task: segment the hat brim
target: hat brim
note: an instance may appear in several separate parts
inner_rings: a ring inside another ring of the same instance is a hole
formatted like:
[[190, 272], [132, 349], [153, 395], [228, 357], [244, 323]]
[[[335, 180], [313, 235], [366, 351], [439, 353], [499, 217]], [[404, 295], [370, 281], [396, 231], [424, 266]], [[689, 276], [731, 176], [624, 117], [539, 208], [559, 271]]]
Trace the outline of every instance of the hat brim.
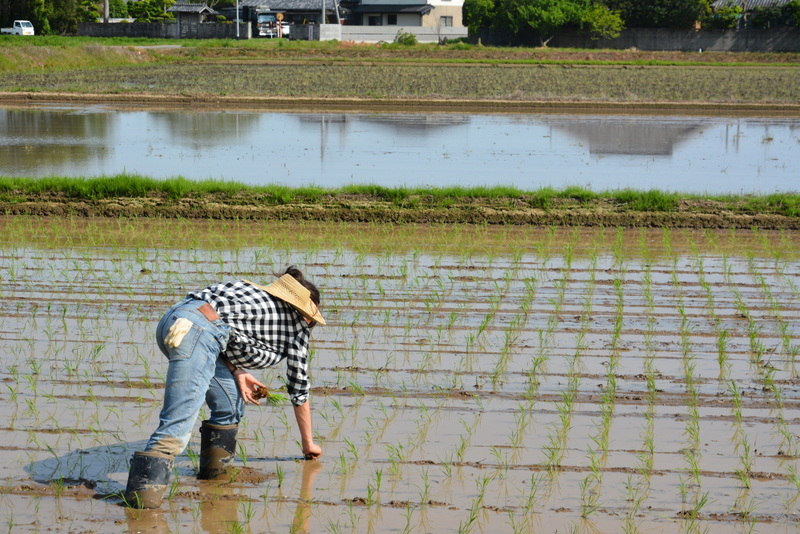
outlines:
[[271, 295], [289, 304], [293, 307], [305, 318], [325, 326], [326, 322], [316, 304], [311, 300], [309, 290], [303, 286], [292, 276], [288, 274], [284, 274], [275, 281], [265, 287], [246, 280], [243, 281], [265, 291]]

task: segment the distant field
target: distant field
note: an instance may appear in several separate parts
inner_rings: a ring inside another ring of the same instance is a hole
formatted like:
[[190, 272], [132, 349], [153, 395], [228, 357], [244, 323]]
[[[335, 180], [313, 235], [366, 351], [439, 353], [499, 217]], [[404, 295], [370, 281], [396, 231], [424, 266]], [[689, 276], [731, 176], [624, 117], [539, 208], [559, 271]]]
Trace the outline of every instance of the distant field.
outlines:
[[200, 102], [220, 104], [261, 103], [283, 98], [283, 105], [305, 105], [316, 100], [337, 101], [343, 105], [392, 105], [417, 106], [433, 102], [440, 106], [496, 106], [519, 107], [534, 105], [626, 105], [674, 107], [781, 109], [791, 113], [800, 110], [800, 54], [740, 54], [528, 49], [475, 47], [464, 43], [410, 47], [326, 43], [199, 41], [175, 41], [179, 48], [143, 48], [147, 41], [69, 40], [65, 38], [24, 41], [0, 39], [0, 100], [108, 99], [117, 101]]

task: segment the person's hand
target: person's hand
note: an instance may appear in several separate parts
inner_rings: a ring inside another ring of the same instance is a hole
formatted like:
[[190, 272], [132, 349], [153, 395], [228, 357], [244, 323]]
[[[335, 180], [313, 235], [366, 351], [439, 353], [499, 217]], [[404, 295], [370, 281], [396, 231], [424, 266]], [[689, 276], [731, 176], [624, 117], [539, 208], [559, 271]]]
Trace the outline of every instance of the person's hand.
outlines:
[[303, 446], [304, 456], [306, 460], [314, 460], [320, 458], [322, 454], [322, 450], [320, 446], [314, 443], [312, 443]]
[[253, 404], [258, 405], [259, 401], [253, 397], [256, 387], [265, 387], [265, 385], [260, 382], [251, 374], [241, 369], [237, 369], [233, 374], [241, 394], [246, 404]]

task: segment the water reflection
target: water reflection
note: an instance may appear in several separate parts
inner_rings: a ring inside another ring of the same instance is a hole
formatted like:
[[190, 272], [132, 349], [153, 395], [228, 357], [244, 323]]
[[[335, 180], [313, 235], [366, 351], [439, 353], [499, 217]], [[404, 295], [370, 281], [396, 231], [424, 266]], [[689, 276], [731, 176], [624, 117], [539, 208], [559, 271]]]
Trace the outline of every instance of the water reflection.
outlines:
[[542, 119], [545, 123], [586, 143], [591, 154], [612, 155], [672, 156], [676, 146], [689, 141], [704, 127], [704, 122], [696, 118], [661, 118], [656, 124], [633, 117], [587, 117], [579, 121], [555, 117]]
[[22, 113], [0, 112], [0, 171], [4, 174], [39, 174], [35, 172], [38, 167], [82, 165], [91, 158], [105, 158], [105, 143], [110, 131], [114, 130], [114, 114], [83, 114], [79, 113], [55, 114], [45, 110], [33, 110]]
[[434, 114], [430, 115], [420, 114], [359, 114], [347, 113], [315, 114], [297, 114], [301, 122], [324, 126], [337, 124], [341, 125], [352, 123], [362, 122], [385, 126], [384, 130], [390, 133], [398, 132], [419, 134], [432, 133], [447, 127], [464, 125], [470, 122], [470, 116], [466, 115]]
[[222, 111], [201, 113], [195, 112], [180, 113], [168, 112], [149, 112], [153, 125], [150, 140], [155, 146], [166, 146], [173, 143], [201, 151], [209, 147], [224, 146], [237, 142], [243, 138], [248, 138], [259, 126], [259, 115], [254, 113], [230, 113]]
[[351, 183], [377, 183], [388, 186], [451, 185], [511, 185], [526, 189], [580, 185], [598, 190], [630, 187], [717, 193], [796, 191], [800, 165], [800, 119], [715, 117], [498, 114], [390, 113], [272, 113], [248, 111], [130, 110], [103, 106], [73, 107], [42, 106], [0, 109], [0, 174], [20, 176], [70, 175], [85, 176], [131, 172], [157, 177], [183, 176], [193, 179], [222, 179], [254, 184], [276, 183], [336, 187]]

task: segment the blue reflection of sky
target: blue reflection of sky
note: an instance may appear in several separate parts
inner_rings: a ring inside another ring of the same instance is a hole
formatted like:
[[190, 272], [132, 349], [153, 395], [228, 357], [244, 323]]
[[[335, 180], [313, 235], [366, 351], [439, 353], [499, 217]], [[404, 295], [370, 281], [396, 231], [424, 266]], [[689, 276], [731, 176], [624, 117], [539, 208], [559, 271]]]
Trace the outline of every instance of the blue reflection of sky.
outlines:
[[[800, 191], [800, 119], [659, 116], [298, 113], [134, 111], [95, 107], [87, 109], [66, 108], [0, 110], [1, 174], [40, 176], [55, 174], [88, 176], [128, 171], [161, 178], [179, 175], [192, 179], [213, 178], [255, 184], [275, 183], [335, 187], [351, 183], [376, 183], [389, 186], [510, 185], [525, 189], [577, 185], [599, 190], [626, 188], [718, 193]], [[92, 116], [94, 126], [72, 135], [69, 130], [75, 115]], [[69, 157], [24, 157], [23, 150], [35, 154], [58, 152], [69, 143]], [[75, 143], [83, 145], [84, 150], [75, 152]], [[29, 125], [46, 122], [47, 128]]]

